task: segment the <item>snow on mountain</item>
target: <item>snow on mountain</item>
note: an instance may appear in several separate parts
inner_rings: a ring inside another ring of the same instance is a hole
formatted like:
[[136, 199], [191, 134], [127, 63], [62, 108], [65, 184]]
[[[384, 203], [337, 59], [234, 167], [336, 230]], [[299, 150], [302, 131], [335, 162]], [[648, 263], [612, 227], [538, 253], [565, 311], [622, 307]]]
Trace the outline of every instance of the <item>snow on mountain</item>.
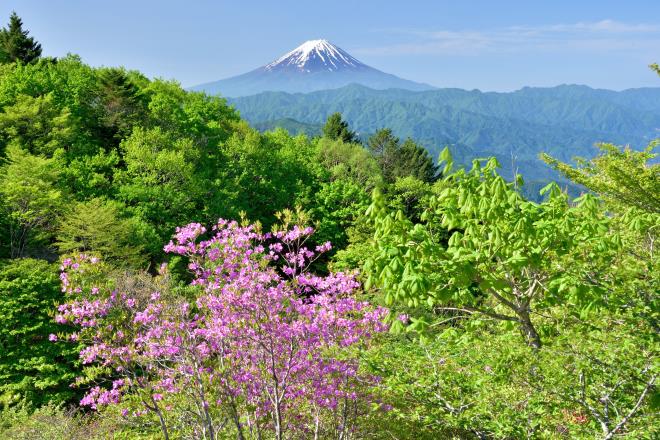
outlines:
[[320, 69], [326, 69], [329, 71], [334, 71], [342, 69], [357, 69], [368, 67], [343, 50], [332, 44], [326, 40], [320, 39], [318, 40], [311, 40], [306, 42], [269, 64], [265, 66], [266, 70], [273, 71], [279, 69], [284, 69], [293, 67], [308, 73]]
[[354, 83], [375, 89], [386, 89], [395, 88], [411, 90], [429, 90], [434, 88], [429, 85], [406, 80], [373, 68], [361, 62], [342, 49], [323, 39], [307, 41], [268, 64], [241, 75], [193, 87], [190, 89], [230, 97], [246, 96], [268, 91], [283, 91], [291, 93], [305, 93], [320, 90], [339, 88]]

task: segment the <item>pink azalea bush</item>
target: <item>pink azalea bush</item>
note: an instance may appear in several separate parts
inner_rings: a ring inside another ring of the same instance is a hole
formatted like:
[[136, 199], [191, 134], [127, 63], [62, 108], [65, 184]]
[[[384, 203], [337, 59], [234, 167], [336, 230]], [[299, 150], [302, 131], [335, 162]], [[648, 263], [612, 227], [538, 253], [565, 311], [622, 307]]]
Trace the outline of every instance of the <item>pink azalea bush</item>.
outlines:
[[[191, 284], [197, 291], [195, 301], [173, 295], [166, 286], [146, 297], [118, 289], [98, 275], [98, 260], [84, 255], [62, 262], [62, 286], [72, 299], [58, 308], [57, 322], [74, 324], [78, 330], [68, 338], [87, 342], [80, 355], [84, 363], [102, 369], [115, 380], [92, 387], [80, 404], [94, 408], [107, 405], [123, 405], [123, 415], [156, 414], [165, 439], [175, 430], [187, 429], [197, 438], [217, 438], [219, 431], [231, 428], [237, 438], [310, 438], [331, 433], [344, 438], [352, 429], [356, 416], [369, 400], [368, 388], [378, 380], [359, 371], [359, 351], [367, 346], [373, 336], [386, 330], [384, 319], [387, 312], [355, 297], [360, 285], [352, 274], [337, 272], [321, 277], [310, 272], [310, 265], [332, 246], [328, 243], [310, 249], [306, 244], [313, 230], [296, 226], [289, 230], [263, 234], [252, 226], [241, 227], [235, 222], [220, 220], [207, 239], [200, 239], [208, 232], [200, 223], [178, 228], [172, 241], [165, 246], [165, 252], [187, 257], [194, 278]], [[167, 267], [162, 266], [161, 275], [166, 276]]]

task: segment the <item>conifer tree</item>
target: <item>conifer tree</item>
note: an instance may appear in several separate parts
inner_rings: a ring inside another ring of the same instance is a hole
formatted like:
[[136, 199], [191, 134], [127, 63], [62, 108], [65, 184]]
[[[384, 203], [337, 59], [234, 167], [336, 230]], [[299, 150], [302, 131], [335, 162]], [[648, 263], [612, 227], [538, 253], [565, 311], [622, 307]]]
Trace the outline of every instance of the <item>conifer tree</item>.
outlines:
[[412, 176], [424, 182], [432, 182], [438, 179], [438, 168], [434, 164], [433, 160], [427, 151], [422, 147], [416, 144], [412, 139], [408, 139], [402, 144], [389, 128], [384, 128], [379, 130], [368, 139], [367, 146], [369, 150], [378, 161], [381, 167], [383, 175], [386, 181], [392, 183], [398, 178]]
[[329, 116], [323, 129], [323, 133], [324, 137], [334, 140], [340, 140], [344, 142], [358, 142], [358, 138], [355, 132], [350, 130], [347, 122], [343, 120], [340, 113], [336, 112]]
[[99, 104], [99, 135], [109, 143], [117, 143], [122, 139], [129, 136], [134, 126], [146, 117], [146, 107], [139, 97], [139, 88], [131, 79], [129, 75], [124, 69], [114, 68], [104, 68], [99, 71], [99, 93], [100, 97]]
[[409, 176], [413, 176], [422, 181], [431, 183], [437, 180], [440, 174], [439, 169], [426, 149], [413, 141], [409, 137], [401, 146], [398, 152], [399, 159], [398, 164], [397, 174], [402, 177]]
[[5, 63], [17, 62], [30, 63], [41, 57], [41, 45], [31, 37], [28, 36], [29, 31], [23, 29], [23, 23], [19, 16], [13, 12], [10, 18], [8, 28], [3, 28], [0, 32], [0, 62]]

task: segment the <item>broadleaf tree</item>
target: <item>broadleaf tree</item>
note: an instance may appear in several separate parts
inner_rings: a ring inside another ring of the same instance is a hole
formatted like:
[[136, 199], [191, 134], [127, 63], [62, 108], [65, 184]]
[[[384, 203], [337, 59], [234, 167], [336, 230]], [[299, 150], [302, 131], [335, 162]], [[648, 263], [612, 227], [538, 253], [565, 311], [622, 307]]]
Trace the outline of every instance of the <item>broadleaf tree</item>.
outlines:
[[[545, 187], [546, 200], [539, 204], [527, 201], [515, 189], [513, 183], [507, 183], [496, 171], [498, 164], [494, 158], [485, 163], [476, 159], [470, 172], [462, 169], [447, 175], [435, 189], [437, 194], [429, 198], [420, 222], [415, 224], [399, 212], [386, 212], [381, 195], [376, 191], [369, 213], [375, 224], [376, 256], [365, 265], [370, 285], [382, 287], [387, 304], [403, 303], [415, 308], [422, 302], [438, 312], [456, 311], [512, 323], [518, 327], [528, 345], [540, 349], [542, 340], [535, 321], [543, 310], [560, 303], [580, 308], [603, 301], [601, 283], [594, 281], [601, 268], [607, 267], [616, 252], [616, 237], [607, 235], [609, 220], [599, 209], [597, 200], [589, 194], [570, 202], [555, 183]], [[422, 330], [429, 322], [413, 319], [412, 328]]]

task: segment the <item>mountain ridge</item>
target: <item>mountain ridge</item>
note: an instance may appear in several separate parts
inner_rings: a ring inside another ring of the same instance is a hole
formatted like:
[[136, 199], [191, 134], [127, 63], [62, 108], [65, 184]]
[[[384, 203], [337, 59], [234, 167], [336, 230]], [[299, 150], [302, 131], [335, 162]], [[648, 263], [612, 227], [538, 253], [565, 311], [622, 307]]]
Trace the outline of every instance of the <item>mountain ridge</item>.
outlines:
[[[533, 179], [557, 178], [537, 157], [543, 151], [569, 162], [574, 156], [592, 157], [596, 153], [595, 142], [608, 142], [642, 148], [651, 140], [660, 137], [660, 88], [631, 89], [617, 92], [572, 85], [549, 88], [524, 88], [514, 92], [485, 92], [456, 89], [437, 89], [429, 91], [375, 90], [359, 85], [352, 84], [339, 89], [302, 93], [269, 92], [229, 100], [247, 120], [262, 127], [277, 126], [273, 121], [284, 118], [316, 126], [323, 123], [329, 114], [339, 111], [355, 131], [366, 134], [388, 126], [399, 138], [411, 137], [427, 148], [434, 158], [445, 145], [451, 145], [455, 155], [467, 163], [472, 157], [494, 155], [499, 158], [506, 172], [512, 173], [514, 168]], [[639, 105], [635, 97], [641, 93], [645, 95], [645, 104]]]

